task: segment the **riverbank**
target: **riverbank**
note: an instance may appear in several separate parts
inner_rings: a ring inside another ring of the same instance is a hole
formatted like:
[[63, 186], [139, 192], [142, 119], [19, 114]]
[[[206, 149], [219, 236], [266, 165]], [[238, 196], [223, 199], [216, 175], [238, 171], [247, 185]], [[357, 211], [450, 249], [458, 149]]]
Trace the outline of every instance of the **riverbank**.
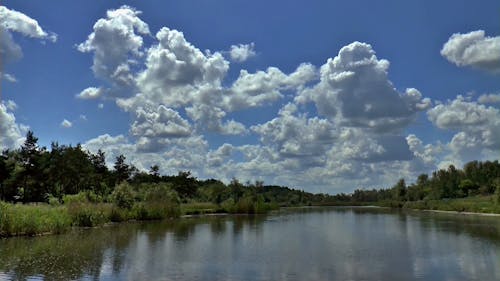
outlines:
[[131, 221], [142, 221], [172, 219], [196, 215], [221, 214], [248, 214], [263, 213], [280, 208], [275, 204], [252, 202], [245, 200], [230, 204], [228, 203], [219, 205], [201, 202], [185, 204], [178, 204], [154, 202], [139, 202], [134, 204], [129, 208], [123, 208], [110, 203], [73, 202], [55, 206], [41, 203], [33, 204], [15, 204], [0, 202], [0, 237], [25, 236], [33, 236], [64, 233], [74, 227], [94, 227], [112, 223], [117, 223]]
[[[32, 236], [63, 233], [74, 227], [94, 227], [112, 223], [131, 221], [139, 221], [158, 220], [205, 215], [242, 214], [264, 213], [281, 208], [276, 204], [262, 203], [245, 200], [218, 205], [210, 202], [196, 202], [180, 204], [168, 204], [157, 202], [137, 202], [129, 208], [122, 208], [110, 203], [73, 202], [55, 206], [47, 204], [15, 204], [0, 202], [0, 237], [23, 236]], [[387, 201], [355, 203], [349, 205], [351, 206], [366, 207], [371, 206], [430, 212], [469, 215], [500, 216], [500, 207], [493, 196], [478, 196], [466, 198], [441, 200], [403, 201]], [[330, 204], [330, 206], [349, 206], [344, 202], [340, 204]]]

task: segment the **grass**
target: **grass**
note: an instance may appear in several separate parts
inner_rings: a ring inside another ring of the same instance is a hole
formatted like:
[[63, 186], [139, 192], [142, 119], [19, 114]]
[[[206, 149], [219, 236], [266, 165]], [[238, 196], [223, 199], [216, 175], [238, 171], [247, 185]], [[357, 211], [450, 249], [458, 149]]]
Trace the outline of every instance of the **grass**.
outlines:
[[46, 204], [13, 204], [0, 202], [0, 237], [21, 236], [32, 236], [46, 234], [56, 234], [65, 232], [74, 227], [93, 227], [112, 222], [120, 222], [132, 220], [158, 220], [180, 216], [180, 209], [178, 205], [155, 202], [143, 203], [145, 202], [136, 202], [131, 209], [120, 208], [113, 204], [107, 203], [73, 202], [58, 206], [53, 206]]
[[55, 207], [43, 204], [39, 205], [31, 205], [9, 204], [0, 202], [0, 237], [26, 235], [30, 235], [30, 236], [48, 233], [62, 233], [69, 229], [71, 225], [71, 217], [64, 206], [59, 206]]
[[432, 210], [450, 211], [465, 212], [488, 213], [500, 213], [500, 204], [498, 204], [493, 196], [474, 196], [476, 197], [471, 197], [455, 199], [430, 200], [426, 200], [410, 202], [404, 202], [403, 208], [411, 209]]
[[228, 200], [219, 205], [209, 202], [197, 202], [181, 204], [181, 213], [184, 215], [198, 215], [219, 213], [242, 214], [258, 214], [265, 213], [269, 211], [278, 209], [280, 207], [276, 204], [270, 203], [265, 203], [258, 200], [253, 200], [250, 198], [243, 198], [236, 202], [231, 199]]
[[182, 215], [199, 215], [203, 214], [222, 213], [226, 212], [224, 209], [216, 204], [209, 202], [194, 202], [190, 203], [187, 203], [181, 204], [181, 211]]

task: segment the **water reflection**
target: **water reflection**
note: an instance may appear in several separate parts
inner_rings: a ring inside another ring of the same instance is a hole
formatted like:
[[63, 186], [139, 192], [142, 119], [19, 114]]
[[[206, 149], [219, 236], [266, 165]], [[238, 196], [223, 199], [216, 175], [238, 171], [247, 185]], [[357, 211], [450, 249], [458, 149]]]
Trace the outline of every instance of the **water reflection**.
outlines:
[[0, 280], [26, 280], [30, 279], [51, 280], [273, 280], [500, 280], [500, 218], [398, 211], [374, 208], [298, 208], [284, 210], [265, 216], [253, 216], [201, 217], [153, 223], [132, 223], [101, 228], [80, 230], [64, 235], [29, 238], [15, 238], [0, 240]]

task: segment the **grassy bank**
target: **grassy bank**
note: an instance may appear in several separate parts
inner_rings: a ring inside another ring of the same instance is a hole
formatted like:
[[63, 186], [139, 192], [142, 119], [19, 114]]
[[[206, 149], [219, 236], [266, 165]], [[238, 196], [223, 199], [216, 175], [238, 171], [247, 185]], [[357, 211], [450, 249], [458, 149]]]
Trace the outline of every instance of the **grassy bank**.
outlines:
[[109, 203], [99, 203], [81, 202], [58, 206], [53, 206], [46, 204], [33, 204], [25, 205], [0, 202], [0, 237], [5, 237], [26, 235], [30, 236], [46, 234], [56, 234], [66, 232], [72, 227], [91, 227], [98, 226], [113, 222], [121, 222], [133, 220], [156, 220], [179, 217], [180, 215], [180, 207], [167, 204], [154, 204], [136, 203], [129, 209], [121, 208]]
[[66, 198], [66, 203], [60, 205], [38, 204], [15, 204], [0, 202], [0, 237], [7, 237], [24, 235], [29, 236], [64, 233], [73, 227], [93, 227], [115, 222], [157, 220], [180, 217], [182, 215], [195, 215], [215, 213], [233, 213], [251, 214], [264, 213], [278, 208], [278, 205], [243, 199], [237, 202], [230, 200], [219, 205], [211, 203], [196, 202], [181, 204], [177, 201], [163, 199], [157, 194], [152, 198], [147, 198], [141, 201], [116, 200], [112, 203], [98, 202], [91, 202], [86, 194]]
[[418, 201], [408, 202], [404, 203], [403, 208], [409, 209], [432, 210], [449, 211], [464, 212], [487, 213], [500, 213], [500, 204], [497, 203], [495, 196], [477, 196], [475, 197], [471, 197], [456, 199], [450, 199]]
[[192, 215], [215, 214], [219, 213], [238, 214], [261, 214], [266, 213], [272, 210], [276, 210], [280, 207], [274, 203], [265, 203], [258, 200], [252, 200], [248, 198], [244, 198], [236, 203], [232, 200], [228, 200], [224, 202], [219, 205], [209, 202], [197, 202], [181, 204], [181, 213], [184, 215]]
[[460, 212], [485, 213], [495, 213], [500, 214], [500, 204], [498, 204], [496, 196], [475, 196], [472, 197], [448, 199], [432, 200], [408, 201], [401, 201], [389, 200], [374, 202], [371, 205], [383, 207], [407, 209], [426, 210], [451, 211]]

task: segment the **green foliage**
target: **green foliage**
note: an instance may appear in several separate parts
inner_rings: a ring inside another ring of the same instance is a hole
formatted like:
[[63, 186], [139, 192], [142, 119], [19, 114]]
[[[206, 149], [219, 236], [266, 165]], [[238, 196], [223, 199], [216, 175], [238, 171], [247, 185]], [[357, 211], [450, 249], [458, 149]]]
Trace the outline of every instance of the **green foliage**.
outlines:
[[75, 202], [68, 205], [67, 209], [72, 221], [72, 226], [88, 227], [92, 227], [96, 226], [101, 225], [110, 221], [112, 206], [108, 204], [81, 203], [80, 203]]
[[48, 200], [49, 205], [53, 206], [57, 206], [61, 205], [61, 203], [59, 199], [51, 195], [49, 195]]
[[495, 198], [494, 196], [496, 204], [500, 205], [500, 178], [497, 178], [495, 181], [496, 190], [495, 193]]
[[29, 235], [29, 236], [47, 233], [62, 233], [69, 229], [71, 224], [71, 220], [64, 207], [53, 207], [43, 204], [35, 205], [7, 204], [9, 203], [0, 202], [0, 237], [3, 237], [19, 235]]
[[121, 183], [115, 187], [115, 189], [112, 194], [112, 200], [114, 204], [121, 208], [127, 209], [131, 209], [134, 203], [134, 192], [131, 186], [127, 182], [123, 182]]
[[465, 212], [488, 213], [500, 213], [500, 206], [495, 203], [493, 196], [474, 196], [476, 197], [459, 198], [455, 199], [441, 200], [425, 200], [410, 202], [406, 202], [402, 208], [410, 209], [431, 210]]

